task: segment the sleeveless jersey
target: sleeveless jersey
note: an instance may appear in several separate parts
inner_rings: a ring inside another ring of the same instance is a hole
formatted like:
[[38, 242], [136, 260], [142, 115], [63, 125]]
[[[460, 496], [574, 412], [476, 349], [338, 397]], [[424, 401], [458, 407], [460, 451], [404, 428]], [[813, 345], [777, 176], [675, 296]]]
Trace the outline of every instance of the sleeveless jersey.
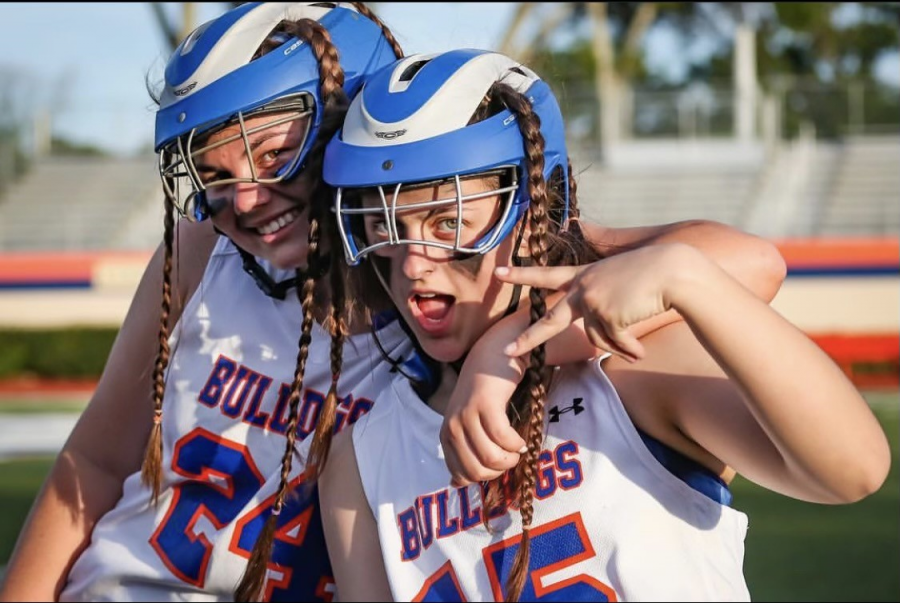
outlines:
[[[252, 548], [269, 514], [279, 483], [289, 409], [288, 400], [296, 365], [302, 311], [294, 290], [282, 301], [265, 296], [243, 270], [239, 253], [227, 237], [219, 237], [199, 287], [189, 301], [170, 338], [171, 355], [163, 407], [163, 466], [162, 491], [157, 508], [150, 504], [150, 490], [141, 484], [139, 471], [126, 479], [121, 500], [96, 523], [90, 544], [74, 564], [61, 600], [103, 600], [190, 601], [233, 600], [233, 591], [245, 569]], [[302, 463], [296, 454], [290, 479], [295, 496], [289, 496], [279, 518], [266, 592], [268, 600], [330, 600], [333, 581], [322, 531], [316, 491], [302, 488]], [[337, 426], [340, 430], [368, 411], [377, 395], [391, 381], [390, 368], [369, 333], [348, 338], [344, 347]], [[314, 324], [299, 412], [297, 443], [314, 432], [318, 413], [331, 382], [329, 334]], [[410, 354], [412, 347], [396, 320], [378, 331], [379, 343], [394, 360]]]
[[[545, 433], [536, 481], [528, 578], [520, 600], [599, 601], [628, 600], [642, 601], [750, 600], [742, 569], [747, 516], [700, 493], [664, 468], [645, 445], [600, 365], [596, 360], [557, 369], [545, 409]], [[381, 548], [392, 593], [396, 601], [502, 601], [522, 529], [519, 511], [490, 511], [492, 533], [483, 526], [481, 486], [451, 487], [439, 440], [442, 417], [418, 398], [406, 380], [396, 379], [370, 412], [354, 426], [352, 436], [364, 491], [377, 522]]]

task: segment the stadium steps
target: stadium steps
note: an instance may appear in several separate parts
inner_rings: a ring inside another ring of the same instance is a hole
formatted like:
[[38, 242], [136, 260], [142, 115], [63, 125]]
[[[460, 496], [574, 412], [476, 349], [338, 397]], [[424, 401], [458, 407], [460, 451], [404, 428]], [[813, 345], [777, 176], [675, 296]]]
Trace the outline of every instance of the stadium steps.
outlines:
[[833, 185], [825, 198], [819, 229], [820, 235], [849, 236], [867, 235], [900, 236], [900, 151], [900, 137], [895, 136], [859, 136], [847, 138], [841, 145], [841, 159], [834, 175]]
[[[700, 159], [690, 156], [702, 147], [695, 143], [682, 149], [673, 143], [638, 148], [632, 165], [606, 165], [593, 149], [572, 149], [572, 158], [583, 215], [602, 224], [615, 227], [648, 225], [698, 218], [713, 220], [762, 234], [767, 223], [781, 218], [784, 224], [777, 236], [900, 236], [900, 135], [850, 137], [841, 143], [818, 141], [809, 157], [808, 179], [788, 208], [777, 195], [784, 182], [785, 170], [772, 172], [766, 168], [778, 163], [778, 154], [765, 165], [724, 145], [708, 145]], [[0, 250], [153, 249], [162, 238], [162, 200], [154, 156], [137, 158], [49, 157], [37, 161], [23, 179], [8, 188], [0, 201]]]
[[0, 250], [81, 250], [122, 248], [122, 241], [116, 242], [117, 236], [135, 210], [144, 205], [149, 195], [158, 193], [159, 185], [155, 157], [124, 158], [106, 157], [49, 157], [38, 159], [23, 179], [11, 186], [0, 200]]
[[638, 226], [701, 218], [734, 225], [738, 223], [742, 208], [753, 195], [759, 170], [757, 166], [733, 166], [710, 168], [691, 166], [680, 168], [647, 166], [647, 170], [617, 169], [595, 163], [579, 173], [577, 164], [575, 168], [579, 202], [584, 215], [606, 226], [617, 227]]

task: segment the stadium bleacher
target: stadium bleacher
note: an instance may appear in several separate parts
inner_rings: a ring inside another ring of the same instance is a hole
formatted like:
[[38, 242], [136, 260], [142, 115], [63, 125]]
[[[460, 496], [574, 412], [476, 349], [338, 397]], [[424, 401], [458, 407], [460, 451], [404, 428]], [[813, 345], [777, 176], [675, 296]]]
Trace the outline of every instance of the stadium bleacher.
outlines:
[[582, 212], [587, 216], [609, 226], [643, 225], [694, 218], [704, 218], [723, 222], [760, 235], [780, 237], [813, 236], [900, 236], [900, 135], [886, 136], [853, 136], [841, 142], [814, 141], [806, 147], [787, 142], [767, 154], [748, 152], [746, 147], [731, 143], [694, 141], [680, 145], [669, 142], [642, 142], [634, 147], [627, 161], [603, 162], [589, 150], [572, 150]]
[[[572, 153], [582, 211], [590, 218], [610, 226], [640, 225], [698, 218], [717, 220], [763, 236], [900, 236], [900, 136], [851, 136], [840, 142], [813, 141], [807, 147], [787, 142], [766, 153], [762, 147], [718, 140], [703, 141], [645, 140], [622, 144], [613, 156], [599, 157], [596, 150], [574, 147]], [[61, 250], [115, 250], [154, 249], [162, 235], [162, 200], [154, 157], [48, 157], [37, 159], [29, 171], [0, 196], [0, 251]]]
[[[161, 236], [161, 218], [138, 228], [132, 221], [149, 207], [162, 205], [155, 159], [153, 155], [134, 158], [65, 156], [51, 156], [37, 158], [19, 181], [10, 185], [0, 200], [0, 250], [8, 251], [41, 250], [88, 250], [154, 248]], [[147, 231], [147, 237], [141, 235], [142, 229]]]

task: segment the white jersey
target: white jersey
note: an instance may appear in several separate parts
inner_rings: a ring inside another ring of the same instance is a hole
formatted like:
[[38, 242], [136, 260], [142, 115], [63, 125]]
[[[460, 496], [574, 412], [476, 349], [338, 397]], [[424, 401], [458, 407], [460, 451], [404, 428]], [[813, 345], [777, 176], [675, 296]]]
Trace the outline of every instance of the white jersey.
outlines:
[[[186, 306], [170, 340], [172, 352], [163, 407], [163, 464], [162, 491], [157, 508], [150, 504], [150, 493], [136, 472], [125, 480], [122, 499], [96, 523], [90, 544], [73, 566], [61, 600], [232, 601], [233, 591], [243, 573], [253, 545], [271, 509], [279, 483], [281, 460], [285, 452], [289, 393], [296, 365], [302, 310], [293, 289], [283, 302], [266, 296], [243, 270], [240, 254], [227, 238], [219, 237], [199, 287]], [[316, 493], [301, 490], [303, 465], [295, 454], [291, 482], [298, 496], [289, 496], [279, 519], [273, 558], [266, 589], [268, 600], [330, 600], [333, 581], [322, 532]], [[344, 347], [337, 426], [342, 429], [368, 411], [377, 395], [391, 381], [390, 368], [369, 333], [349, 338]], [[319, 409], [331, 383], [330, 336], [315, 323], [299, 408], [298, 442], [313, 433]], [[395, 359], [405, 357], [413, 348], [396, 321], [378, 331], [380, 345]]]
[[[747, 516], [706, 496], [668, 471], [648, 449], [597, 361], [558, 369], [546, 406], [548, 427], [540, 458], [530, 542], [529, 574], [521, 600], [598, 601], [630, 600], [645, 601], [750, 600], [742, 569]], [[394, 601], [502, 601], [521, 532], [519, 511], [491, 513], [492, 534], [483, 527], [480, 485], [452, 488], [438, 438], [442, 418], [418, 398], [406, 380], [398, 379], [376, 402], [374, 409], [352, 428], [355, 453], [366, 497], [378, 524], [379, 539]]]

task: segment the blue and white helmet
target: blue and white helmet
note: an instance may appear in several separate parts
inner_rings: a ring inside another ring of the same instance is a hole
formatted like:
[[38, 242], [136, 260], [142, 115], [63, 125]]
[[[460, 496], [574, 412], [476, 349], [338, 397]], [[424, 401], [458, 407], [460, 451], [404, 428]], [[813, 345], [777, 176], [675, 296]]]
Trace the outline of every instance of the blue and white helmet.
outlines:
[[[318, 133], [323, 114], [319, 86], [319, 67], [309, 43], [284, 34], [280, 46], [258, 58], [253, 58], [262, 43], [282, 20], [314, 19], [327, 29], [339, 53], [340, 63], [345, 74], [344, 91], [350, 98], [357, 93], [366, 76], [396, 59], [394, 52], [379, 25], [360, 13], [349, 3], [279, 3], [251, 2], [233, 9], [195, 29], [174, 52], [165, 69], [165, 84], [156, 116], [155, 149], [160, 155], [160, 174], [167, 189], [174, 197], [180, 213], [191, 219], [202, 220], [210, 215], [204, 192], [209, 186], [239, 182], [272, 183], [291, 178], [297, 174]], [[251, 166], [251, 178], [204, 181], [198, 176], [193, 160], [203, 149], [203, 140], [217, 128], [240, 122], [242, 138], [247, 142], [244, 120], [258, 112], [285, 113], [288, 119], [306, 118], [307, 128], [297, 153], [269, 178], [260, 177]], [[183, 194], [179, 187], [187, 185], [189, 193]], [[170, 186], [167, 177], [175, 181], [174, 187]]]
[[[401, 60], [373, 75], [350, 105], [342, 130], [331, 140], [326, 150], [323, 176], [326, 182], [337, 189], [335, 207], [348, 263], [355, 264], [368, 252], [386, 245], [416, 243], [447, 249], [457, 253], [482, 254], [492, 249], [509, 235], [530, 205], [524, 142], [514, 115], [508, 108], [480, 122], [468, 123], [493, 84], [501, 81], [527, 97], [540, 120], [545, 144], [544, 178], [548, 180], [561, 167], [565, 212], [568, 206], [568, 163], [562, 114], [550, 87], [532, 71], [508, 57], [495, 52], [466, 49], [437, 54], [415, 55]], [[454, 244], [402, 239], [396, 224], [397, 199], [402, 187], [445, 180], [456, 183], [456, 198], [436, 200], [418, 206], [455, 204], [460, 215], [463, 201], [504, 193], [507, 200], [499, 220], [478, 242], [462, 246], [458, 232]], [[508, 168], [511, 177], [500, 182], [512, 183], [491, 192], [465, 197], [461, 192], [460, 177], [493, 172]], [[367, 245], [358, 215], [380, 213], [387, 232], [386, 240]], [[356, 188], [376, 188], [381, 196], [381, 207], [359, 208], [346, 192]]]

